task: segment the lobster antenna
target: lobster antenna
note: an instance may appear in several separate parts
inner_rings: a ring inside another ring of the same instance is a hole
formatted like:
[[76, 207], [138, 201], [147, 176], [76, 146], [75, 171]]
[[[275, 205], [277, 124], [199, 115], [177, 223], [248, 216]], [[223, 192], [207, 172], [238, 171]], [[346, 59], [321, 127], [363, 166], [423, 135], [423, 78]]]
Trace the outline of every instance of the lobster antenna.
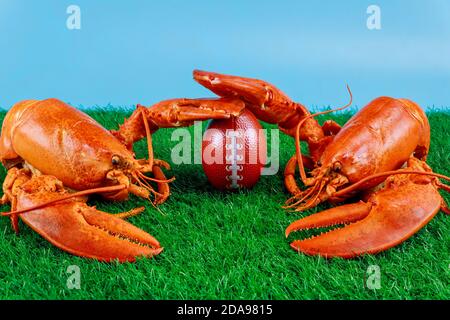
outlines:
[[346, 86], [349, 94], [350, 96], [350, 101], [344, 106], [335, 109], [324, 111], [309, 115], [301, 120], [298, 124], [296, 130], [296, 134], [295, 139], [297, 159], [300, 175], [303, 183], [307, 182], [306, 181], [306, 174], [305, 169], [303, 163], [301, 150], [300, 139], [300, 129], [304, 122], [309, 119], [317, 116], [326, 114], [342, 110], [349, 107], [352, 104], [353, 100], [353, 96], [350, 88], [348, 84]]
[[437, 184], [439, 188], [440, 188], [444, 190], [445, 190], [445, 191], [450, 193], [450, 186], [443, 184], [439, 182]]
[[[387, 176], [403, 174], [413, 174], [420, 175], [431, 176], [443, 179], [450, 182], [450, 177], [436, 173], [432, 172], [428, 172], [411, 170], [397, 170], [395, 171], [389, 171], [376, 174], [367, 177], [351, 185], [332, 194], [333, 197], [338, 197], [346, 194], [353, 191], [363, 184], [371, 180]], [[448, 186], [440, 184], [446, 187], [440, 187], [450, 193], [450, 189]]]
[[36, 205], [26, 208], [18, 210], [8, 212], [4, 212], [0, 213], [1, 216], [9, 216], [28, 212], [34, 210], [42, 208], [54, 203], [66, 200], [71, 198], [88, 195], [96, 193], [102, 193], [106, 192], [119, 191], [127, 188], [127, 185], [115, 185], [117, 186], [112, 186], [96, 188], [81, 191], [62, 196], [62, 197], [55, 199]]
[[154, 158], [153, 150], [151, 133], [149, 127], [148, 121], [144, 113], [142, 105], [138, 104], [137, 107], [140, 108], [141, 114], [142, 116], [145, 129], [147, 141], [148, 155], [149, 159], [148, 160], [150, 168], [154, 167], [153, 166]]
[[140, 177], [147, 180], [156, 182], [165, 183], [169, 183], [174, 181], [175, 179], [175, 177], [170, 178], [166, 179], [158, 179], [150, 177], [149, 177], [138, 171], [139, 177]]

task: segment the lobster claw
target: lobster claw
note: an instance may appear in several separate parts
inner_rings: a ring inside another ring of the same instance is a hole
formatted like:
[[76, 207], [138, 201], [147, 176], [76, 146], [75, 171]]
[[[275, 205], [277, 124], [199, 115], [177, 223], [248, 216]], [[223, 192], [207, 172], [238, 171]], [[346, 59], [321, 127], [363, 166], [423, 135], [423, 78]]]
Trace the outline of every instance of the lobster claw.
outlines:
[[[295, 105], [290, 98], [280, 90], [274, 86], [262, 80], [255, 79], [198, 70], [194, 70], [193, 73], [194, 80], [216, 94], [221, 97], [236, 97], [250, 104], [249, 109], [261, 120], [270, 123], [278, 123], [282, 119], [289, 118], [287, 112], [290, 112], [288, 105]], [[302, 106], [304, 108], [302, 116], [308, 115], [310, 113]]]
[[[35, 231], [58, 248], [78, 256], [96, 259], [102, 261], [110, 261], [117, 260], [121, 262], [127, 261], [131, 262], [140, 256], [150, 257], [158, 254], [163, 250], [157, 240], [148, 233], [113, 215], [97, 210], [93, 207], [88, 206], [83, 198], [78, 197], [58, 202], [48, 206], [20, 214], [21, 219]], [[22, 186], [17, 198], [17, 210], [29, 208], [59, 197], [68, 192], [53, 184], [48, 183], [52, 178], [59, 182], [56, 178], [45, 176], [33, 178]], [[43, 185], [39, 179], [46, 179], [44, 189]]]
[[[246, 106], [258, 119], [268, 123], [277, 124], [282, 132], [294, 137], [297, 125], [306, 117], [311, 115], [309, 111], [304, 105], [294, 102], [283, 92], [272, 84], [262, 80], [222, 74], [206, 71], [194, 70], [193, 73], [194, 80], [219, 96], [225, 98], [237, 98], [246, 102]], [[316, 119], [310, 118], [306, 118], [300, 134], [300, 139], [308, 142], [310, 150], [316, 152], [317, 147], [311, 143], [318, 141], [324, 137], [324, 133], [322, 128], [318, 123]], [[339, 130], [337, 124], [329, 124], [327, 126], [334, 131]]]
[[286, 238], [292, 231], [304, 230], [314, 228], [327, 227], [339, 224], [351, 224], [340, 229], [336, 229], [318, 236], [303, 240], [296, 240], [290, 244], [293, 249], [309, 255], [320, 255], [328, 258], [335, 257], [351, 258], [365, 254], [375, 254], [393, 247], [401, 243], [409, 238], [429, 222], [439, 210], [443, 201], [437, 189], [432, 183], [418, 179], [411, 179], [412, 176], [402, 175], [404, 179], [394, 178], [394, 183], [389, 184], [379, 191], [372, 194], [367, 203], [361, 202], [354, 204], [349, 204], [333, 208], [317, 213], [294, 222], [286, 230]]
[[[254, 105], [260, 106], [267, 102], [271, 98], [271, 92], [282, 94], [280, 91], [270, 84], [262, 80], [222, 74], [199, 70], [194, 70], [193, 73], [194, 80], [219, 96], [224, 97], [238, 97]], [[285, 101], [291, 101], [288, 97], [283, 94]]]

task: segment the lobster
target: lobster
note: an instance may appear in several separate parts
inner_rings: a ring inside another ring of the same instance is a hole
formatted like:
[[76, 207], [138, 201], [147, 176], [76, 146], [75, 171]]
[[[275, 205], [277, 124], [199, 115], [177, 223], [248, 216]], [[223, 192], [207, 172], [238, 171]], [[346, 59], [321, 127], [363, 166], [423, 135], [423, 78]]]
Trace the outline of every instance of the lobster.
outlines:
[[[313, 207], [324, 201], [339, 202], [362, 194], [364, 201], [354, 204], [347, 204], [317, 213], [294, 222], [286, 230], [286, 238], [293, 231], [352, 223], [351, 225], [305, 240], [292, 242], [290, 247], [308, 254], [316, 254], [328, 257], [352, 258], [360, 255], [377, 253], [388, 249], [406, 240], [428, 223], [440, 209], [448, 215], [449, 211], [438, 190], [450, 191], [450, 187], [440, 182], [438, 178], [450, 181], [450, 178], [433, 172], [426, 162], [430, 144], [430, 127], [426, 115], [418, 105], [409, 100], [380, 97], [371, 102], [352, 117], [342, 128], [324, 150], [315, 169], [310, 172], [311, 177], [307, 177], [299, 157], [299, 169], [304, 185], [308, 187], [305, 191], [298, 190], [288, 207], [297, 207], [296, 211], [302, 211]], [[297, 139], [297, 153], [302, 154]], [[291, 163], [290, 172], [295, 171]]]
[[[358, 222], [346, 227], [309, 239], [293, 242], [290, 247], [308, 254], [316, 254], [328, 257], [339, 257], [350, 258], [367, 253], [376, 253], [390, 248], [407, 239], [421, 228], [441, 209], [445, 212], [449, 212], [438, 190], [450, 191], [450, 187], [439, 182], [438, 178], [449, 180], [446, 176], [433, 173], [425, 163], [430, 143], [430, 128], [427, 117], [421, 108], [411, 100], [382, 97], [375, 99], [353, 116], [342, 128], [336, 122], [326, 121], [322, 127], [314, 120], [315, 116], [330, 111], [311, 114], [301, 104], [293, 102], [283, 93], [272, 85], [260, 80], [195, 70], [193, 75], [195, 80], [221, 97], [239, 97], [260, 120], [277, 124], [282, 131], [295, 138], [296, 153], [288, 162], [284, 173], [286, 189], [293, 195], [287, 202], [286, 208], [295, 208], [296, 212], [312, 208], [325, 201], [336, 203], [361, 195], [367, 201], [334, 208], [307, 217], [293, 223], [286, 229], [286, 236], [295, 231], [318, 227], [325, 227], [337, 224]], [[296, 183], [295, 174], [297, 166], [306, 190], [301, 190]], [[299, 141], [307, 141], [310, 157], [302, 155]], [[312, 169], [308, 178], [304, 168]], [[417, 198], [417, 193], [421, 194], [421, 199]], [[402, 170], [406, 162], [408, 167]]]
[[[19, 232], [18, 217], [30, 227], [55, 246], [72, 254], [104, 261], [133, 261], [140, 256], [152, 257], [164, 250], [153, 236], [123, 220], [141, 212], [144, 208], [137, 208], [128, 212], [112, 215], [98, 210], [86, 204], [86, 196], [97, 193], [107, 200], [120, 201], [127, 199], [130, 193], [152, 201], [155, 205], [164, 202], [169, 195], [169, 182], [173, 180], [165, 177], [162, 168], [169, 169], [169, 165], [163, 160], [154, 159], [151, 144], [151, 133], [161, 127], [188, 126], [195, 120], [228, 118], [232, 115], [237, 115], [243, 110], [243, 103], [232, 99], [204, 100], [181, 99], [164, 101], [148, 108], [139, 105], [127, 124], [118, 130], [111, 133], [86, 114], [56, 99], [29, 100], [18, 103], [11, 108], [5, 117], [0, 138], [0, 159], [8, 172], [3, 184], [4, 193], [0, 204], [11, 203], [11, 211], [2, 215], [9, 216], [14, 230]], [[121, 140], [117, 137], [134, 137], [146, 136], [149, 140], [149, 159], [136, 159], [132, 149], [132, 140]]]
[[[298, 160], [298, 154], [294, 154], [288, 162], [284, 173], [285, 179], [285, 185], [288, 191], [292, 194], [298, 194], [299, 190], [295, 181], [295, 167], [298, 161], [302, 161], [305, 166], [310, 169], [314, 168], [325, 148], [341, 128], [339, 124], [332, 120], [327, 120], [321, 126], [305, 106], [300, 103], [292, 101], [288, 96], [275, 86], [262, 80], [237, 76], [221, 74], [207, 71], [193, 70], [193, 76], [195, 81], [207, 88], [221, 97], [226, 98], [237, 98], [241, 100], [245, 103], [245, 107], [251, 111], [259, 120], [272, 124], [277, 124], [280, 130], [291, 137], [296, 138], [298, 125], [302, 123], [298, 139], [307, 143], [309, 152], [309, 156], [305, 155], [300, 155], [302, 159]], [[350, 102], [340, 109], [348, 107], [352, 102], [352, 95], [350, 89], [347, 87], [350, 94]]]

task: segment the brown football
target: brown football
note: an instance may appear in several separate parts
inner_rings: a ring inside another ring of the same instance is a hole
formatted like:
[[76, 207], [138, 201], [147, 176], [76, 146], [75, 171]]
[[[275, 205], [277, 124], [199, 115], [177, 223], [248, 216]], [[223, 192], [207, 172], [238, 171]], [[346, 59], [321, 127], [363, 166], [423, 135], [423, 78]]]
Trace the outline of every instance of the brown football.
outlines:
[[240, 116], [222, 120], [212, 120], [209, 124], [203, 137], [202, 148], [202, 163], [205, 174], [212, 185], [219, 190], [246, 188], [251, 188], [257, 183], [266, 160], [266, 151], [267, 147], [266, 138], [261, 126], [256, 117], [249, 110], [245, 110]]

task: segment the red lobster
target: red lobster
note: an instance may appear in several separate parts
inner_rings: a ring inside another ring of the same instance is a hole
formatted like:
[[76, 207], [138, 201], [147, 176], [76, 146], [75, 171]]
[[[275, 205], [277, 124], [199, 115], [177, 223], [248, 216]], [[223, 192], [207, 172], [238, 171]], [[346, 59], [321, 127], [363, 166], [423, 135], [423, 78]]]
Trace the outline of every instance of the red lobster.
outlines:
[[[311, 239], [291, 243], [294, 249], [310, 254], [317, 254], [329, 257], [339, 256], [349, 258], [366, 253], [374, 253], [388, 249], [407, 239], [421, 228], [441, 209], [445, 212], [449, 212], [437, 190], [442, 189], [449, 191], [450, 187], [439, 182], [438, 178], [449, 180], [449, 178], [432, 172], [425, 162], [430, 142], [430, 129], [427, 117], [420, 107], [410, 100], [381, 97], [371, 102], [348, 121], [342, 129], [335, 122], [327, 121], [321, 127], [304, 106], [293, 102], [278, 89], [264, 81], [203, 71], [194, 71], [194, 79], [221, 97], [236, 97], [242, 99], [250, 110], [261, 120], [278, 125], [283, 132], [296, 137], [296, 155], [289, 160], [285, 170], [285, 185], [293, 195], [287, 207], [302, 211], [313, 207], [324, 201], [338, 202], [362, 194], [366, 202], [350, 204], [324, 211], [297, 221], [290, 225], [286, 231], [287, 237], [292, 231], [358, 221], [351, 225]], [[306, 190], [301, 190], [294, 179], [297, 163]], [[300, 150], [300, 140], [307, 141], [311, 157], [305, 157]], [[308, 177], [303, 166], [313, 169]], [[382, 190], [374, 189], [387, 179]], [[408, 168], [401, 169], [407, 163]]]
[[[23, 101], [13, 106], [4, 119], [0, 140], [0, 159], [8, 171], [3, 187], [2, 204], [11, 203], [11, 212], [3, 214], [10, 216], [14, 229], [18, 233], [18, 217], [47, 240], [61, 249], [76, 255], [106, 261], [133, 261], [139, 256], [154, 256], [163, 251], [158, 241], [147, 233], [122, 220], [140, 212], [142, 208], [115, 215], [107, 214], [87, 205], [85, 196], [96, 193], [109, 200], [125, 200], [129, 193], [148, 199], [152, 197], [155, 204], [163, 203], [169, 195], [168, 181], [160, 167], [169, 168], [164, 161], [154, 159], [151, 144], [151, 133], [161, 127], [186, 126], [196, 120], [228, 118], [232, 115], [237, 115], [243, 110], [243, 103], [232, 99], [204, 100], [179, 99], [161, 102], [149, 108], [139, 106], [127, 123], [112, 134], [87, 115], [56, 99]], [[149, 140], [149, 159], [137, 160], [131, 150], [134, 140], [146, 135]], [[150, 184], [156, 182], [156, 189]], [[152, 178], [145, 174], [153, 174]]]

